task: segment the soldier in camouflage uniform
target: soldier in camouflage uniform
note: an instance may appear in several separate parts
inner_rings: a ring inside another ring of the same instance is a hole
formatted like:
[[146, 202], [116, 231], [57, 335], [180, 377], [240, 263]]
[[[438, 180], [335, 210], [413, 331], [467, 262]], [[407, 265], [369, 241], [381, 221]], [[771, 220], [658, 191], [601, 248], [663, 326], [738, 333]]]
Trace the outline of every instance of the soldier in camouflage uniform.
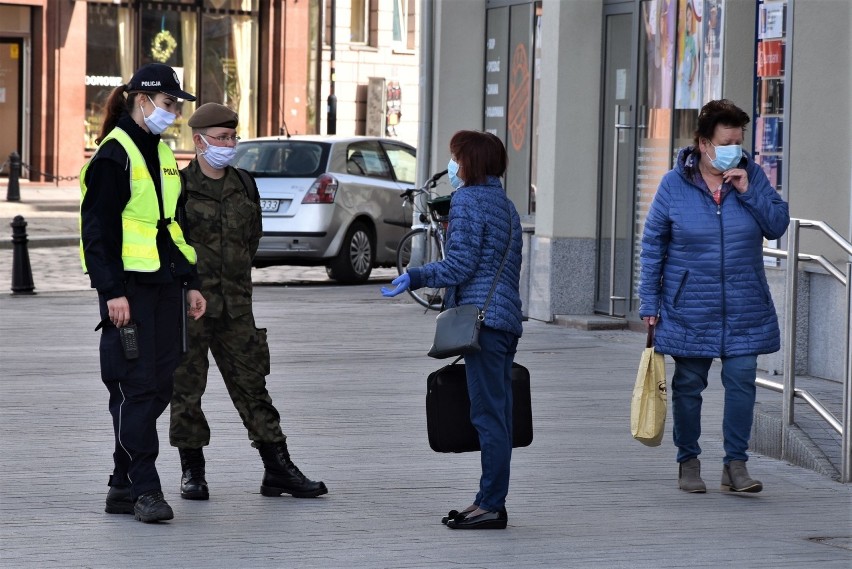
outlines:
[[188, 242], [194, 246], [198, 256], [198, 270], [208, 311], [202, 320], [188, 322], [188, 350], [174, 377], [174, 390], [171, 406], [170, 443], [179, 449], [182, 471], [181, 498], [204, 500], [209, 498], [202, 447], [210, 443], [210, 430], [201, 407], [201, 399], [206, 387], [208, 372], [208, 350], [212, 352], [231, 398], [247, 430], [253, 445], [259, 450], [265, 469], [261, 490], [264, 496], [280, 496], [283, 492], [298, 497], [316, 497], [328, 492], [324, 483], [312, 481], [303, 475], [290, 458], [278, 413], [266, 388], [265, 376], [271, 372], [266, 330], [257, 328], [253, 317], [251, 267], [262, 233], [258, 192], [254, 181], [248, 173], [229, 166], [234, 157], [238, 115], [223, 105], [208, 103], [199, 107], [189, 121], [198, 155], [182, 172], [185, 217], [184, 224]]

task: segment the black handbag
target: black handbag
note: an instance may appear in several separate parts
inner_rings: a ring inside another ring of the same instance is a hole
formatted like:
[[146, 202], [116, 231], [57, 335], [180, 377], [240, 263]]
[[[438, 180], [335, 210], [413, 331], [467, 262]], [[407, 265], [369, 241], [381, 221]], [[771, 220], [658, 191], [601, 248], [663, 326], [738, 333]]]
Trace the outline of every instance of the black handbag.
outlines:
[[500, 266], [481, 310], [476, 305], [461, 305], [443, 311], [436, 317], [436, 328], [432, 346], [428, 352], [429, 356], [438, 359], [443, 359], [481, 351], [478, 339], [480, 327], [484, 320], [485, 312], [495, 290], [499, 277], [503, 270], [508, 252], [511, 247], [512, 227], [511, 211], [510, 209], [509, 230], [509, 244], [504, 252]]
[[[457, 453], [479, 451], [480, 447], [478, 434], [470, 419], [470, 402], [468, 392], [465, 365], [455, 363], [444, 367], [430, 374], [427, 380], [426, 411], [428, 439], [433, 451], [445, 453]], [[531, 404], [529, 371], [522, 365], [513, 362], [511, 376], [513, 403], [512, 432], [514, 448], [529, 446], [533, 439], [533, 430]]]
[[480, 346], [478, 340], [480, 326], [484, 318], [484, 312], [474, 305], [462, 305], [443, 311], [437, 316], [435, 334], [432, 346], [428, 352], [429, 356], [438, 359], [442, 359], [480, 351]]

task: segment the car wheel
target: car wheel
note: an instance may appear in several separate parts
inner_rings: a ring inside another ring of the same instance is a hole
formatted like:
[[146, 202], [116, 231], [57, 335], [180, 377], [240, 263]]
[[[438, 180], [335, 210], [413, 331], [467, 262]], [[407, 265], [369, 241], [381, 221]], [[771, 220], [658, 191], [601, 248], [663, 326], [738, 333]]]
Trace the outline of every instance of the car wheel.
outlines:
[[331, 262], [327, 271], [330, 278], [345, 283], [361, 283], [367, 281], [372, 269], [374, 254], [371, 233], [365, 224], [356, 221], [349, 229], [346, 234], [339, 253]]

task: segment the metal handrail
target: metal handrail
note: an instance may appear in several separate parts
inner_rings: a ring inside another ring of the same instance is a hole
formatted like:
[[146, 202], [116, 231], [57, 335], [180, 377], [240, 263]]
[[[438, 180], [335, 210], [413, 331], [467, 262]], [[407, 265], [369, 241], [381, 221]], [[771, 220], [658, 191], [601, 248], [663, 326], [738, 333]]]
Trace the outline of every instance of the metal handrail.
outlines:
[[[786, 276], [783, 385], [761, 378], [757, 379], [757, 385], [782, 393], [782, 457], [786, 457], [787, 429], [794, 423], [794, 398], [799, 397], [812, 408], [836, 431], [841, 435], [841, 482], [846, 483], [852, 481], [852, 416], [852, 261], [848, 262], [845, 275], [823, 256], [799, 253], [799, 232], [802, 227], [820, 230], [852, 257], [852, 244], [844, 238], [826, 223], [819, 221], [791, 218], [787, 236], [787, 251], [765, 247], [762, 252], [767, 256], [787, 259]], [[796, 322], [798, 283], [798, 266], [800, 261], [817, 263], [846, 288], [845, 350], [843, 388], [843, 418], [839, 420], [815, 397], [807, 391], [795, 387], [796, 336]]]
[[[799, 253], [798, 257], [799, 261], [812, 262], [818, 264], [836, 279], [845, 287], [847, 283], [845, 275], [832, 263], [828, 259], [821, 255], [815, 255]], [[766, 256], [787, 259], [787, 251], [778, 249], [764, 248], [762, 253]]]

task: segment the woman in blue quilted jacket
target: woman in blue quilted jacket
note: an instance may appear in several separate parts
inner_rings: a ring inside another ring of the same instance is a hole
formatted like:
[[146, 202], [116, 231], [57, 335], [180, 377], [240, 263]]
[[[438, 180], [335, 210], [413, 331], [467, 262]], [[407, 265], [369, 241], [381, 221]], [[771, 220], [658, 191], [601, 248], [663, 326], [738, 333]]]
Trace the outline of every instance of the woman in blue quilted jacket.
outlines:
[[[448, 287], [446, 307], [472, 304], [482, 308], [496, 277], [494, 293], [486, 309], [479, 335], [480, 352], [464, 356], [471, 407], [471, 420], [479, 435], [482, 472], [479, 491], [471, 505], [460, 511], [453, 510], [442, 521], [451, 529], [505, 529], [507, 522], [505, 502], [508, 493], [512, 447], [512, 406], [511, 369], [522, 328], [522, 317], [519, 287], [522, 252], [522, 233], [519, 215], [499, 181], [506, 169], [507, 157], [503, 143], [493, 134], [475, 131], [458, 131], [450, 141], [451, 161], [447, 164], [450, 182], [455, 189], [451, 202], [445, 260], [413, 268], [393, 281], [394, 289], [382, 289], [384, 296], [396, 296], [409, 288]], [[500, 266], [505, 252], [506, 261], [501, 273]]]
[[761, 492], [763, 483], [751, 478], [746, 468], [756, 392], [757, 355], [775, 352], [781, 347], [778, 321], [764, 270], [762, 250], [764, 239], [776, 239], [783, 235], [789, 223], [788, 206], [770, 184], [762, 169], [741, 148], [749, 115], [726, 99], [708, 102], [699, 113], [694, 145], [680, 150], [676, 166], [663, 177], [648, 214], [643, 234], [641, 255], [640, 314], [648, 326], [655, 326], [655, 350], [673, 357], [675, 364], [672, 386], [673, 435], [679, 466], [679, 489], [700, 494], [707, 490], [700, 474], [700, 448], [702, 392], [707, 386], [708, 373], [714, 357], [722, 359], [721, 379], [725, 392], [723, 423], [724, 455], [721, 488], [733, 492]]

